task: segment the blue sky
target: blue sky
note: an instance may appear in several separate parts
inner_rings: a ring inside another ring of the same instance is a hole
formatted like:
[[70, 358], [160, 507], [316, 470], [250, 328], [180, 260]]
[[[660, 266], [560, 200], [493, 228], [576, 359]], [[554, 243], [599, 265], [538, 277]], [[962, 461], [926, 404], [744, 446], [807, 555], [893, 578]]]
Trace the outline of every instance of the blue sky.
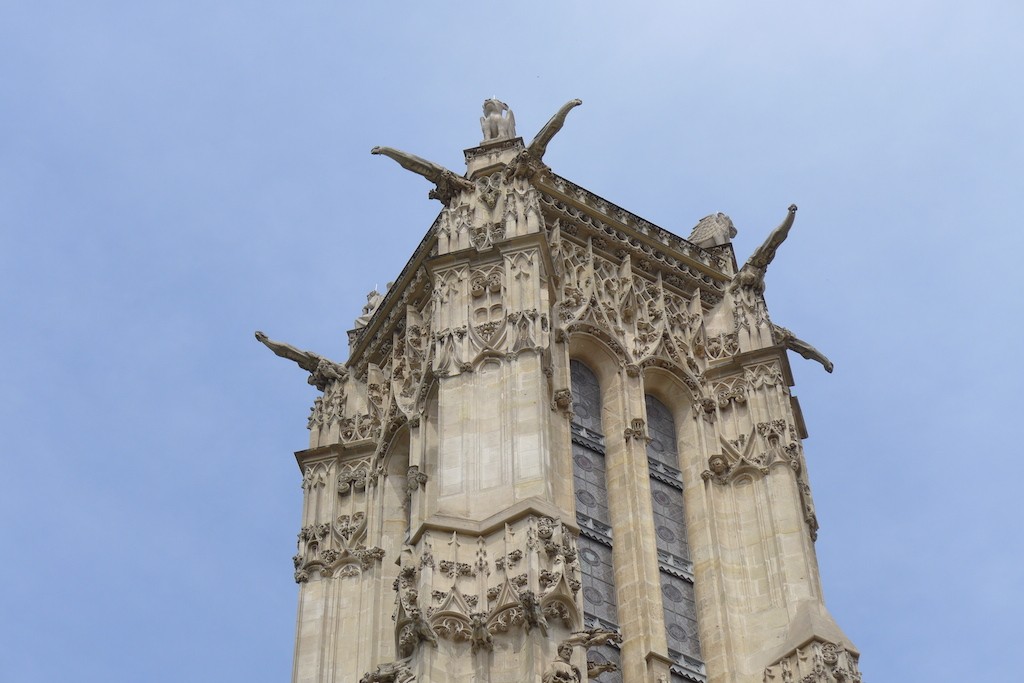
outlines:
[[1024, 475], [1017, 438], [1022, 326], [1019, 203], [1024, 194], [1024, 8], [1016, 2], [704, 3], [485, 3], [13, 2], [0, 5], [0, 548], [0, 679], [7, 681], [282, 681], [290, 675], [296, 591], [290, 572], [302, 492], [291, 453], [306, 446], [305, 418], [315, 393], [300, 372], [252, 340], [254, 329], [343, 360], [346, 333], [372, 287], [394, 278], [438, 211], [423, 180], [368, 152], [388, 144], [461, 170], [462, 150], [479, 142], [479, 104], [492, 94], [510, 103], [527, 138], [568, 98], [584, 99], [545, 157], [556, 172], [684, 237], [700, 217], [722, 210], [738, 225], [737, 251], [742, 260], [797, 202], [797, 225], [769, 271], [767, 295], [772, 317], [824, 351], [837, 364], [833, 376], [794, 356], [797, 387], [811, 435], [805, 444], [821, 530], [817, 545], [829, 609], [861, 650], [865, 681], [1012, 680], [1024, 581], [1019, 483]]

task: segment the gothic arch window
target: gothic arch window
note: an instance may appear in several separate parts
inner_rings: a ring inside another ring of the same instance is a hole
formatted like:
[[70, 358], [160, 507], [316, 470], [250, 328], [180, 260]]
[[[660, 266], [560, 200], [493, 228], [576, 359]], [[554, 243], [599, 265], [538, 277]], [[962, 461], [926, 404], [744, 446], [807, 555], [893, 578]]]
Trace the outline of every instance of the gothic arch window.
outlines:
[[693, 580], [693, 570], [689, 551], [683, 499], [683, 482], [679, 459], [676, 425], [671, 411], [655, 397], [648, 394], [645, 398], [649, 438], [647, 453], [650, 476], [650, 487], [659, 564], [666, 635], [672, 666], [672, 683], [704, 680], [704, 670], [698, 633]]
[[[581, 530], [578, 546], [583, 588], [584, 618], [587, 627], [598, 626], [614, 630], [618, 628], [616, 596], [612, 560], [612, 541], [605, 471], [605, 442], [601, 421], [602, 400], [600, 387], [596, 376], [586, 365], [577, 360], [572, 360], [570, 366], [573, 403], [573, 416], [571, 425], [574, 486], [578, 524]], [[591, 649], [591, 660], [619, 662], [618, 651], [609, 645]], [[621, 672], [603, 674], [602, 680], [612, 683], [621, 683]]]

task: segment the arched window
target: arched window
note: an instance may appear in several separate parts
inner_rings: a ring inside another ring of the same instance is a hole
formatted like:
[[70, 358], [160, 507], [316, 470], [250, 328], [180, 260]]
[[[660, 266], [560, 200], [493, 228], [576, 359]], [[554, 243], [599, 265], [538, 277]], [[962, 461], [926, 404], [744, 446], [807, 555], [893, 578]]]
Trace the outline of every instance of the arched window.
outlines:
[[645, 396], [649, 440], [647, 453], [650, 475], [650, 485], [658, 554], [667, 642], [670, 656], [674, 663], [672, 670], [672, 683], [687, 681], [702, 681], [704, 670], [697, 626], [692, 564], [689, 552], [683, 500], [683, 482], [679, 464], [676, 426], [672, 415], [668, 408], [652, 395]]
[[[584, 617], [587, 627], [597, 626], [614, 630], [618, 628], [615, 587], [612, 560], [612, 541], [605, 472], [605, 449], [601, 421], [602, 402], [599, 384], [593, 372], [581, 362], [572, 359], [570, 368], [573, 400], [572, 441], [574, 487], [578, 523], [581, 529], [578, 545], [584, 603]], [[591, 649], [590, 660], [619, 662], [618, 651], [609, 645]], [[602, 680], [612, 683], [621, 682], [621, 672], [603, 674]]]

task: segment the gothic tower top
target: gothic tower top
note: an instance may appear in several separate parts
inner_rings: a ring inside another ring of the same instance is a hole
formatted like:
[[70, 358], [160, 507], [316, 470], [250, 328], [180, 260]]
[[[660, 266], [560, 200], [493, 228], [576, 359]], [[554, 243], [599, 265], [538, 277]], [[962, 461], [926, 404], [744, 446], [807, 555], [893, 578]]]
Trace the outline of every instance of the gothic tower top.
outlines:
[[795, 395], [788, 350], [833, 368], [825, 356], [770, 319], [765, 298], [767, 270], [795, 224], [796, 205], [739, 268], [731, 241], [737, 230], [725, 213], [707, 215], [686, 240], [554, 173], [543, 160], [548, 146], [581, 100], [569, 100], [525, 145], [509, 106], [494, 98], [483, 103], [482, 143], [465, 151], [466, 174], [388, 146], [372, 149], [427, 180], [442, 209], [400, 273], [383, 293], [372, 291], [349, 336], [349, 358], [344, 364], [256, 333], [270, 351], [299, 365], [319, 392], [308, 420], [309, 448], [296, 453], [305, 498], [293, 574], [300, 587], [294, 683], [445, 683], [471, 680], [580, 683], [585, 676], [611, 683], [775, 683], [793, 680], [859, 683], [858, 652], [825, 609], [814, 548], [818, 527], [803, 445], [807, 432]]

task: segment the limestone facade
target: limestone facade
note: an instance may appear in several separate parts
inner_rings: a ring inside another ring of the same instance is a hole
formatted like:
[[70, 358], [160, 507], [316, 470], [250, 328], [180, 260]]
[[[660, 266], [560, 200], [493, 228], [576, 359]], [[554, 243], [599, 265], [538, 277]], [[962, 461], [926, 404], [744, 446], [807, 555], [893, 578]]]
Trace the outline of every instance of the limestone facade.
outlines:
[[819, 352], [770, 320], [764, 300], [765, 270], [795, 221], [796, 206], [741, 268], [729, 242], [736, 229], [723, 213], [700, 220], [689, 240], [678, 237], [555, 174], [543, 162], [544, 150], [579, 101], [567, 103], [528, 146], [517, 136], [509, 107], [491, 99], [480, 122], [486, 141], [465, 151], [465, 176], [392, 148], [373, 149], [430, 181], [443, 209], [387, 293], [371, 297], [349, 338], [349, 358], [343, 365], [256, 334], [273, 352], [300, 364], [320, 391], [309, 416], [310, 446], [296, 454], [305, 494], [294, 567], [299, 599], [293, 678], [294, 683], [498, 683], [596, 680], [622, 683], [859, 681], [858, 654], [824, 607], [814, 546], [817, 526], [802, 441], [806, 435], [787, 357], [787, 348], [832, 367]]

